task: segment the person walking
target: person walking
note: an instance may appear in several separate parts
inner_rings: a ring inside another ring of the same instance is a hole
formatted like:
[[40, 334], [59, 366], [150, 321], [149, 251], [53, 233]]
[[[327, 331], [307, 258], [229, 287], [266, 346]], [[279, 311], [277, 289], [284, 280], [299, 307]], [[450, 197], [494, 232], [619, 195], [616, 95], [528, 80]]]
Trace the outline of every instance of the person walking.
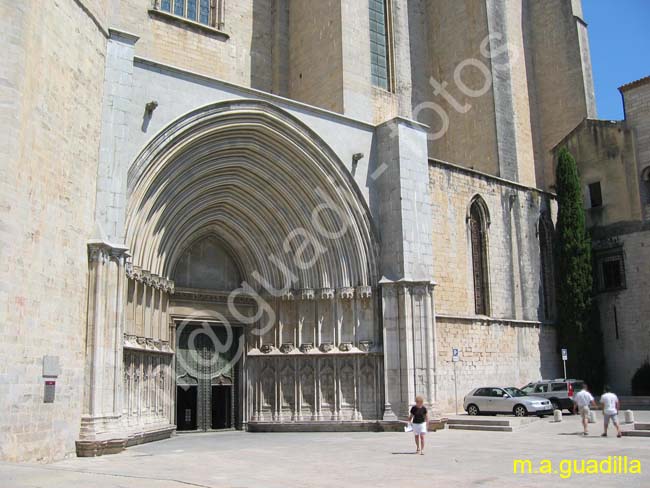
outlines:
[[596, 404], [594, 398], [588, 389], [588, 385], [584, 383], [581, 391], [576, 394], [573, 399], [574, 403], [573, 409], [574, 413], [580, 413], [583, 426], [583, 435], [588, 436], [588, 428], [590, 409], [591, 406], [596, 407]]
[[424, 455], [425, 440], [425, 436], [427, 432], [427, 427], [429, 419], [427, 410], [424, 404], [424, 398], [418, 395], [415, 400], [416, 404], [411, 408], [408, 422], [412, 425], [412, 428], [415, 436], [416, 450], [416, 454]]
[[618, 396], [611, 392], [609, 386], [604, 386], [604, 394], [601, 396], [600, 401], [603, 409], [604, 425], [604, 431], [601, 437], [607, 437], [608, 426], [610, 421], [613, 423], [617, 430], [617, 436], [618, 438], [622, 437], [620, 425], [618, 417], [618, 412], [620, 406]]

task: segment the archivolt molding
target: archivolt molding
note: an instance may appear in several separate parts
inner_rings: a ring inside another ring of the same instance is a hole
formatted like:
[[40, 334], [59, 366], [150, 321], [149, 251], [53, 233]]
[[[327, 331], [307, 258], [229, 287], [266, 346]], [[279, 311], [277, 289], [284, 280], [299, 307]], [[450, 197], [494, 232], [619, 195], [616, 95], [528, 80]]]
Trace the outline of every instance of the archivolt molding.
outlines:
[[[254, 288], [285, 288], [314, 289], [371, 286], [376, 282], [376, 241], [367, 207], [348, 171], [320, 138], [297, 119], [267, 102], [250, 100], [219, 103], [198, 109], [176, 120], [154, 138], [135, 161], [128, 174], [127, 242], [133, 255], [133, 263], [161, 276], [169, 277], [182, 251], [201, 234], [212, 233], [220, 238], [240, 263], [246, 279]], [[309, 266], [302, 265], [312, 261], [314, 248], [318, 255]], [[346, 230], [339, 236], [333, 237], [341, 229]], [[287, 277], [297, 278], [289, 284]]]

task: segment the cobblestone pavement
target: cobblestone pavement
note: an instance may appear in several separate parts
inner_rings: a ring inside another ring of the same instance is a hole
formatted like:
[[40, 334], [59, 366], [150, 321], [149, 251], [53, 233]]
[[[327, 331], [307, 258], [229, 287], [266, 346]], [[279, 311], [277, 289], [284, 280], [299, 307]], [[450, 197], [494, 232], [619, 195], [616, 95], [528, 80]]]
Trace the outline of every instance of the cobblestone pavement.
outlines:
[[[131, 448], [120, 454], [95, 458], [72, 458], [50, 465], [0, 464], [1, 487], [63, 487], [67, 488], [144, 487], [172, 488], [192, 486], [205, 487], [254, 487], [258, 488], [295, 487], [381, 487], [486, 486], [550, 486], [575, 482], [576, 478], [591, 487], [624, 486], [628, 488], [650, 486], [650, 438], [615, 437], [601, 438], [601, 423], [592, 425], [590, 437], [580, 437], [579, 419], [567, 415], [561, 424], [546, 418], [521, 426], [511, 433], [444, 430], [429, 434], [425, 456], [415, 455], [411, 434], [400, 433], [307, 433], [261, 434], [234, 432], [177, 435], [172, 439]], [[562, 479], [559, 474], [513, 474], [513, 459], [531, 459], [534, 465], [545, 458], [551, 460], [556, 468], [563, 459], [605, 459], [609, 456], [623, 456], [641, 461], [642, 475], [590, 475], [574, 474], [571, 479]], [[636, 420], [650, 421], [650, 412], [639, 412]]]

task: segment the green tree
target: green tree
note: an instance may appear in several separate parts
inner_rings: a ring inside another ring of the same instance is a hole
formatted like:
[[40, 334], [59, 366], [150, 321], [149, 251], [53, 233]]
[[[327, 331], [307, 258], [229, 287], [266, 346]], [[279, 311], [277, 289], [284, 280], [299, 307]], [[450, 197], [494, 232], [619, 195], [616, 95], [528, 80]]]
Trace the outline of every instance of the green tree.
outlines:
[[586, 228], [581, 188], [576, 161], [566, 148], [562, 148], [559, 155], [556, 171], [556, 187], [558, 207], [558, 216], [556, 234], [556, 256], [558, 271], [557, 295], [558, 299], [558, 338], [560, 347], [566, 347], [569, 351], [569, 359], [567, 366], [569, 376], [578, 376], [588, 382], [594, 390], [598, 391], [604, 383], [604, 359], [600, 326], [592, 307], [593, 283], [591, 249], [591, 242]]

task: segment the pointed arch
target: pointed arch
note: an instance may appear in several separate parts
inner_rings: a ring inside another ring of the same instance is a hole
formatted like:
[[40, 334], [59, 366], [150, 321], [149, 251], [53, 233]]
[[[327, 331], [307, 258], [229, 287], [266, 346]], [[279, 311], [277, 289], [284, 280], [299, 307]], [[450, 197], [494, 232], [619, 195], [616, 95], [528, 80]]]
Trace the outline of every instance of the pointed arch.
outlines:
[[474, 310], [477, 315], [489, 315], [490, 309], [489, 273], [488, 258], [488, 230], [490, 223], [489, 211], [486, 203], [480, 195], [477, 195], [472, 198], [468, 207], [467, 215], [468, 229], [470, 244], [472, 271], [472, 277], [474, 301]]
[[132, 252], [134, 263], [161, 276], [170, 277], [180, 252], [203, 233], [216, 234], [241, 267], [246, 282], [260, 290], [265, 282], [276, 289], [295, 288], [334, 288], [375, 284], [377, 279], [377, 243], [368, 208], [352, 176], [330, 148], [304, 123], [269, 102], [254, 100], [238, 100], [221, 102], [197, 109], [176, 120], [154, 137], [132, 165], [128, 177], [127, 240]]
[[538, 232], [540, 255], [540, 271], [542, 311], [542, 315], [545, 320], [553, 320], [555, 317], [555, 270], [553, 246], [554, 228], [550, 215], [545, 211], [540, 216], [538, 227]]

